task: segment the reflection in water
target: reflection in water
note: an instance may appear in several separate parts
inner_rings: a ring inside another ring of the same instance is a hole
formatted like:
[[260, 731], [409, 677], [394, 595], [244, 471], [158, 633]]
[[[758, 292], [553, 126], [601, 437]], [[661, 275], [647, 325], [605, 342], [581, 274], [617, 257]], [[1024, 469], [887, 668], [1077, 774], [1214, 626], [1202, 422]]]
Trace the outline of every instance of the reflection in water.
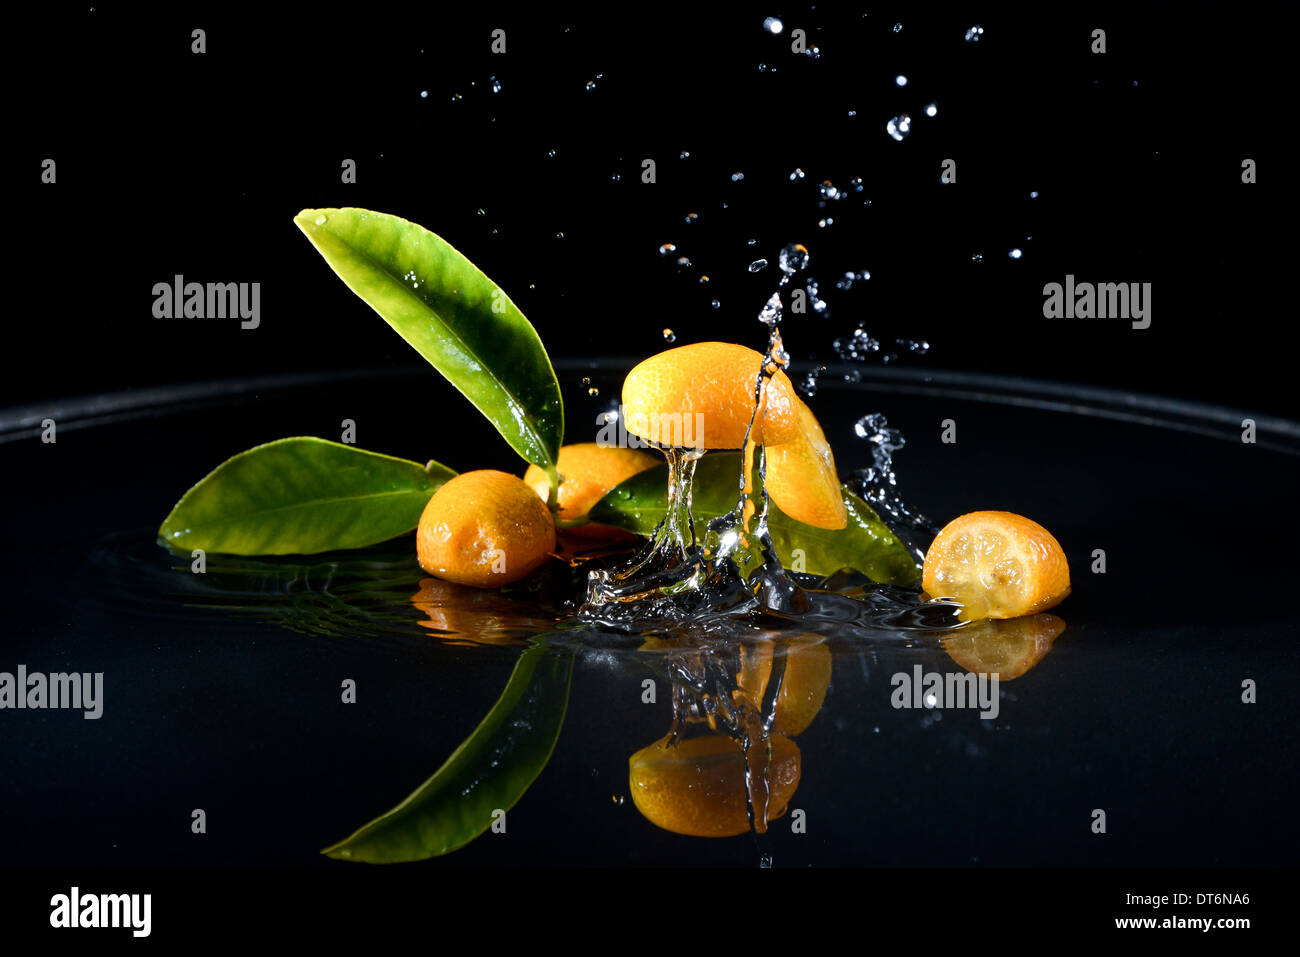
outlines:
[[977, 621], [963, 627], [955, 634], [941, 638], [940, 645], [958, 665], [970, 672], [996, 674], [1002, 682], [1022, 676], [1046, 656], [1054, 641], [1067, 627], [1063, 619], [1051, 614], [1038, 614], [1014, 619]]
[[[217, 608], [236, 617], [260, 619], [311, 635], [372, 639], [379, 636], [435, 638], [446, 645], [518, 644], [526, 651], [495, 709], [426, 786], [362, 831], [384, 839], [362, 851], [360, 844], [331, 847], [331, 856], [380, 861], [418, 859], [444, 853], [492, 826], [492, 813], [516, 801], [545, 764], [563, 723], [571, 663], [588, 657], [641, 673], [648, 667], [671, 685], [672, 723], [663, 737], [631, 755], [627, 774], [633, 803], [653, 825], [676, 834], [715, 837], [765, 833], [770, 822], [787, 815], [805, 768], [795, 737], [806, 732], [825, 704], [836, 653], [867, 654], [886, 671], [905, 669], [941, 649], [962, 669], [1013, 680], [1039, 664], [1066, 625], [1051, 613], [1003, 621], [957, 622], [951, 602], [925, 601], [912, 589], [877, 585], [847, 573], [802, 582], [812, 608], [798, 618], [769, 614], [723, 615], [673, 623], [653, 633], [576, 622], [572, 600], [594, 560], [575, 549], [530, 578], [498, 592], [471, 589], [423, 576], [411, 561], [408, 540], [362, 551], [294, 559], [208, 556], [206, 574], [191, 574], [188, 565], [159, 566], [156, 558], [129, 554], [104, 563], [109, 580], [121, 570], [124, 594], [148, 584], [150, 603], [162, 591], [190, 606]], [[470, 812], [457, 787], [432, 786], [444, 780], [489, 781], [499, 773], [509, 785]], [[418, 795], [419, 817], [389, 834]], [[872, 705], [857, 701], [836, 716], [851, 718]], [[882, 683], [880, 705], [888, 700], [889, 688]]]
[[419, 581], [419, 591], [409, 599], [427, 617], [417, 623], [452, 644], [524, 644], [526, 639], [554, 628], [556, 619], [515, 600], [508, 599], [493, 591], [458, 585], [430, 577]]
[[655, 825], [678, 834], [709, 837], [732, 836], [750, 830], [763, 835], [769, 822], [783, 815], [801, 777], [801, 752], [789, 737], [804, 732], [821, 708], [831, 679], [832, 657], [821, 636], [811, 635], [754, 638], [743, 642], [709, 640], [703, 642], [650, 638], [643, 649], [667, 652], [665, 667], [672, 681], [673, 723], [667, 736], [633, 754], [629, 762], [629, 783], [635, 806]]
[[[739, 746], [727, 736], [712, 733], [671, 743], [671, 733], [631, 755], [629, 781], [634, 805], [647, 820], [665, 830], [694, 837], [728, 837], [746, 833], [750, 828], [747, 805], [746, 764]], [[801, 754], [797, 745], [785, 735], [773, 734], [770, 739], [772, 754], [767, 766], [769, 785], [768, 821], [783, 816], [801, 778]]]

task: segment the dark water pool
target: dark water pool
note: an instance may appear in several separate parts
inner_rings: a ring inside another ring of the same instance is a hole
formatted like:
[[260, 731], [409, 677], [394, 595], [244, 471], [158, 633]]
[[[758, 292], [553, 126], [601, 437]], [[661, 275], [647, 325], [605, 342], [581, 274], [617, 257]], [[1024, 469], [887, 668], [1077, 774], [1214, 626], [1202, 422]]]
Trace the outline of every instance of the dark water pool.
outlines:
[[[761, 848], [751, 835], [708, 840], [669, 833], [647, 822], [629, 799], [628, 756], [666, 734], [672, 716], [667, 692], [642, 703], [655, 658], [619, 641], [568, 641], [564, 653], [576, 653], [567, 716], [551, 762], [509, 815], [509, 827], [422, 867], [497, 864], [757, 864], [763, 852], [777, 865], [1254, 865], [1275, 863], [1279, 847], [1295, 847], [1297, 622], [1290, 602], [1297, 530], [1293, 501], [1300, 484], [1300, 427], [1260, 418], [1257, 443], [1243, 444], [1237, 412], [973, 376], [878, 370], [856, 385], [825, 381], [813, 404], [844, 472], [867, 464], [870, 450], [851, 431], [860, 415], [882, 411], [908, 438], [895, 461], [904, 495], [940, 524], [975, 508], [1011, 509], [1041, 521], [1064, 544], [1075, 591], [1055, 612], [1067, 626], [1021, 676], [1002, 684], [996, 720], [971, 711], [893, 708], [891, 675], [960, 668], [962, 656], [931, 635], [828, 640], [832, 671], [823, 707], [798, 738], [803, 772], [789, 807], [803, 811], [804, 833], [777, 819]], [[398, 802], [431, 774], [494, 704], [530, 636], [548, 630], [556, 613], [547, 596], [418, 602], [423, 580], [410, 539], [354, 554], [273, 560], [213, 559], [210, 575], [196, 576], [153, 542], [155, 529], [182, 491], [229, 455], [263, 441], [303, 433], [338, 439], [342, 419], [354, 419], [361, 447], [454, 467], [523, 470], [513, 454], [465, 402], [430, 371], [231, 383], [10, 413], [1, 425], [6, 547], [0, 555], [6, 617], [0, 671], [103, 672], [103, 717], [89, 721], [73, 710], [0, 713], [0, 845], [3, 865], [294, 865], [351, 868], [318, 852]], [[571, 441], [589, 440], [622, 375], [562, 363]], [[42, 444], [36, 426], [46, 413], [60, 422], [57, 444]], [[191, 833], [193, 810], [206, 812], [207, 834]], [[356, 704], [340, 701], [343, 680], [356, 681]], [[578, 384], [586, 374], [603, 390], [594, 400]], [[943, 420], [955, 422], [957, 442], [941, 442]], [[1256, 682], [1258, 703], [1242, 703], [1246, 680]], [[1105, 810], [1106, 834], [1093, 833], [1094, 810]], [[1105, 552], [1105, 573], [1092, 572], [1097, 548]]]

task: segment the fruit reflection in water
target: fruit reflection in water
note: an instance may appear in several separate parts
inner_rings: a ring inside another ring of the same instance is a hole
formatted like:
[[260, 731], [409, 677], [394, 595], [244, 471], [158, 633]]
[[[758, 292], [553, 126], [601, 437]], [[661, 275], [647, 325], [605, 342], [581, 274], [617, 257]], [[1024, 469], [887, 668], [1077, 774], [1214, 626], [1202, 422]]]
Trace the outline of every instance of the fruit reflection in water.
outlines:
[[[631, 756], [629, 782], [634, 805], [653, 824], [670, 832], [697, 837], [731, 837], [750, 830], [747, 807], [746, 763], [738, 743], [721, 734], [708, 734], [671, 743], [669, 734]], [[769, 736], [770, 756], [767, 769], [769, 786], [768, 821], [783, 816], [801, 777], [801, 754], [797, 745], [785, 735], [773, 734]]]
[[941, 640], [942, 647], [957, 664], [971, 672], [998, 675], [1001, 681], [1011, 680], [1024, 674], [1037, 664], [1050, 650], [1054, 641], [1065, 629], [1066, 622], [1053, 614], [1038, 614], [1014, 619], [1000, 620], [982, 620], [961, 628], [957, 633]]
[[630, 757], [630, 787], [636, 807], [655, 825], [680, 834], [711, 837], [733, 836], [749, 830], [765, 834], [769, 822], [785, 814], [802, 774], [801, 753], [791, 737], [806, 729], [822, 707], [831, 677], [832, 654], [818, 635], [695, 644], [689, 639], [658, 637], [647, 639], [643, 651], [667, 651], [667, 668], [673, 679], [674, 726], [668, 735]]
[[522, 644], [527, 638], [554, 628], [555, 620], [540, 613], [530, 614], [530, 609], [519, 601], [494, 592], [455, 584], [431, 577], [420, 580], [418, 592], [411, 597], [412, 604], [428, 617], [419, 621], [420, 625], [445, 638], [449, 644]]
[[[772, 730], [789, 735], [799, 735], [808, 727], [821, 708], [830, 682], [832, 662], [830, 651], [819, 637], [807, 636], [788, 643], [785, 649], [785, 663], [774, 705]], [[741, 668], [737, 678], [738, 690], [756, 709], [762, 709], [773, 669], [775, 650], [772, 639], [744, 645], [741, 652]]]

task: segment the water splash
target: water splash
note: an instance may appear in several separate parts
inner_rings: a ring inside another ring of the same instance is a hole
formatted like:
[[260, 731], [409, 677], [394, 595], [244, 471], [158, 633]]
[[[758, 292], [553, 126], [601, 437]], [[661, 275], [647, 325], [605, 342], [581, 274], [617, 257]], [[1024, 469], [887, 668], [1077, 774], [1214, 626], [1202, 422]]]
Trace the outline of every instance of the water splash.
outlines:
[[861, 417], [855, 424], [854, 430], [857, 435], [871, 444], [873, 465], [854, 471], [848, 485], [876, 511], [918, 561], [923, 561], [925, 548], [940, 529], [922, 513], [905, 502], [899, 494], [893, 464], [893, 454], [905, 447], [906, 441], [901, 431], [888, 425], [886, 417], [879, 412]]

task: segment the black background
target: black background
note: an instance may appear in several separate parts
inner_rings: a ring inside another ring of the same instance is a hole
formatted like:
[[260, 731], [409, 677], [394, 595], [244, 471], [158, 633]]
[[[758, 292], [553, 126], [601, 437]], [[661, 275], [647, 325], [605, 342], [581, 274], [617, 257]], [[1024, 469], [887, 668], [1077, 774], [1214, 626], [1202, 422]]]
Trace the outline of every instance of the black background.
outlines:
[[[775, 266], [751, 276], [745, 266], [794, 240], [807, 244], [831, 316], [790, 317], [785, 339], [797, 361], [834, 359], [831, 342], [861, 324], [889, 347], [894, 338], [927, 339], [933, 351], [899, 361], [1198, 398], [1236, 408], [1289, 414], [1294, 406], [1280, 285], [1288, 225], [1279, 202], [1284, 160], [1271, 144], [1289, 109], [1282, 8], [1190, 5], [893, 5], [610, 9], [594, 17], [476, 5], [468, 12], [442, 7], [228, 11], [224, 6], [139, 12], [101, 3], [44, 8], [8, 38], [27, 67], [11, 107], [21, 228], [12, 278], [21, 292], [4, 330], [7, 369], [0, 404], [36, 404], [53, 397], [238, 375], [416, 364], [418, 357], [337, 280], [291, 221], [300, 208], [350, 204], [395, 213], [440, 233], [502, 284], [533, 322], [553, 355], [643, 356], [663, 347], [662, 328], [676, 329], [678, 343], [720, 338], [763, 346], [755, 315], [777, 280]], [[1086, 282], [1152, 282], [1152, 328], [1138, 331], [1123, 320], [1044, 320], [1042, 286], [1069, 273]], [[154, 320], [152, 286], [179, 273], [192, 281], [262, 283], [262, 327], [243, 331], [236, 320]], [[820, 181], [846, 189], [856, 175], [864, 190], [819, 209]], [[884, 123], [904, 110], [912, 115], [912, 135], [895, 143]], [[845, 293], [834, 288], [835, 277], [866, 267], [873, 278]], [[793, 28], [805, 29], [820, 58], [790, 52]], [[687, 270], [657, 252], [665, 241], [693, 261]], [[57, 159], [57, 184], [40, 183], [41, 160]], [[957, 160], [957, 183], [938, 182], [943, 159]], [[1258, 184], [1240, 182], [1245, 157], [1259, 163]], [[1107, 53], [1090, 53], [1092, 29], [1106, 29]], [[357, 184], [340, 183], [343, 159], [357, 161]], [[494, 27], [507, 30], [507, 53], [490, 52]], [[206, 29], [207, 53], [191, 53], [193, 28]], [[657, 183], [641, 183], [642, 159], [656, 160]], [[782, 15], [785, 33], [764, 33], [764, 15]], [[975, 22], [986, 31], [977, 44], [962, 39]]]

